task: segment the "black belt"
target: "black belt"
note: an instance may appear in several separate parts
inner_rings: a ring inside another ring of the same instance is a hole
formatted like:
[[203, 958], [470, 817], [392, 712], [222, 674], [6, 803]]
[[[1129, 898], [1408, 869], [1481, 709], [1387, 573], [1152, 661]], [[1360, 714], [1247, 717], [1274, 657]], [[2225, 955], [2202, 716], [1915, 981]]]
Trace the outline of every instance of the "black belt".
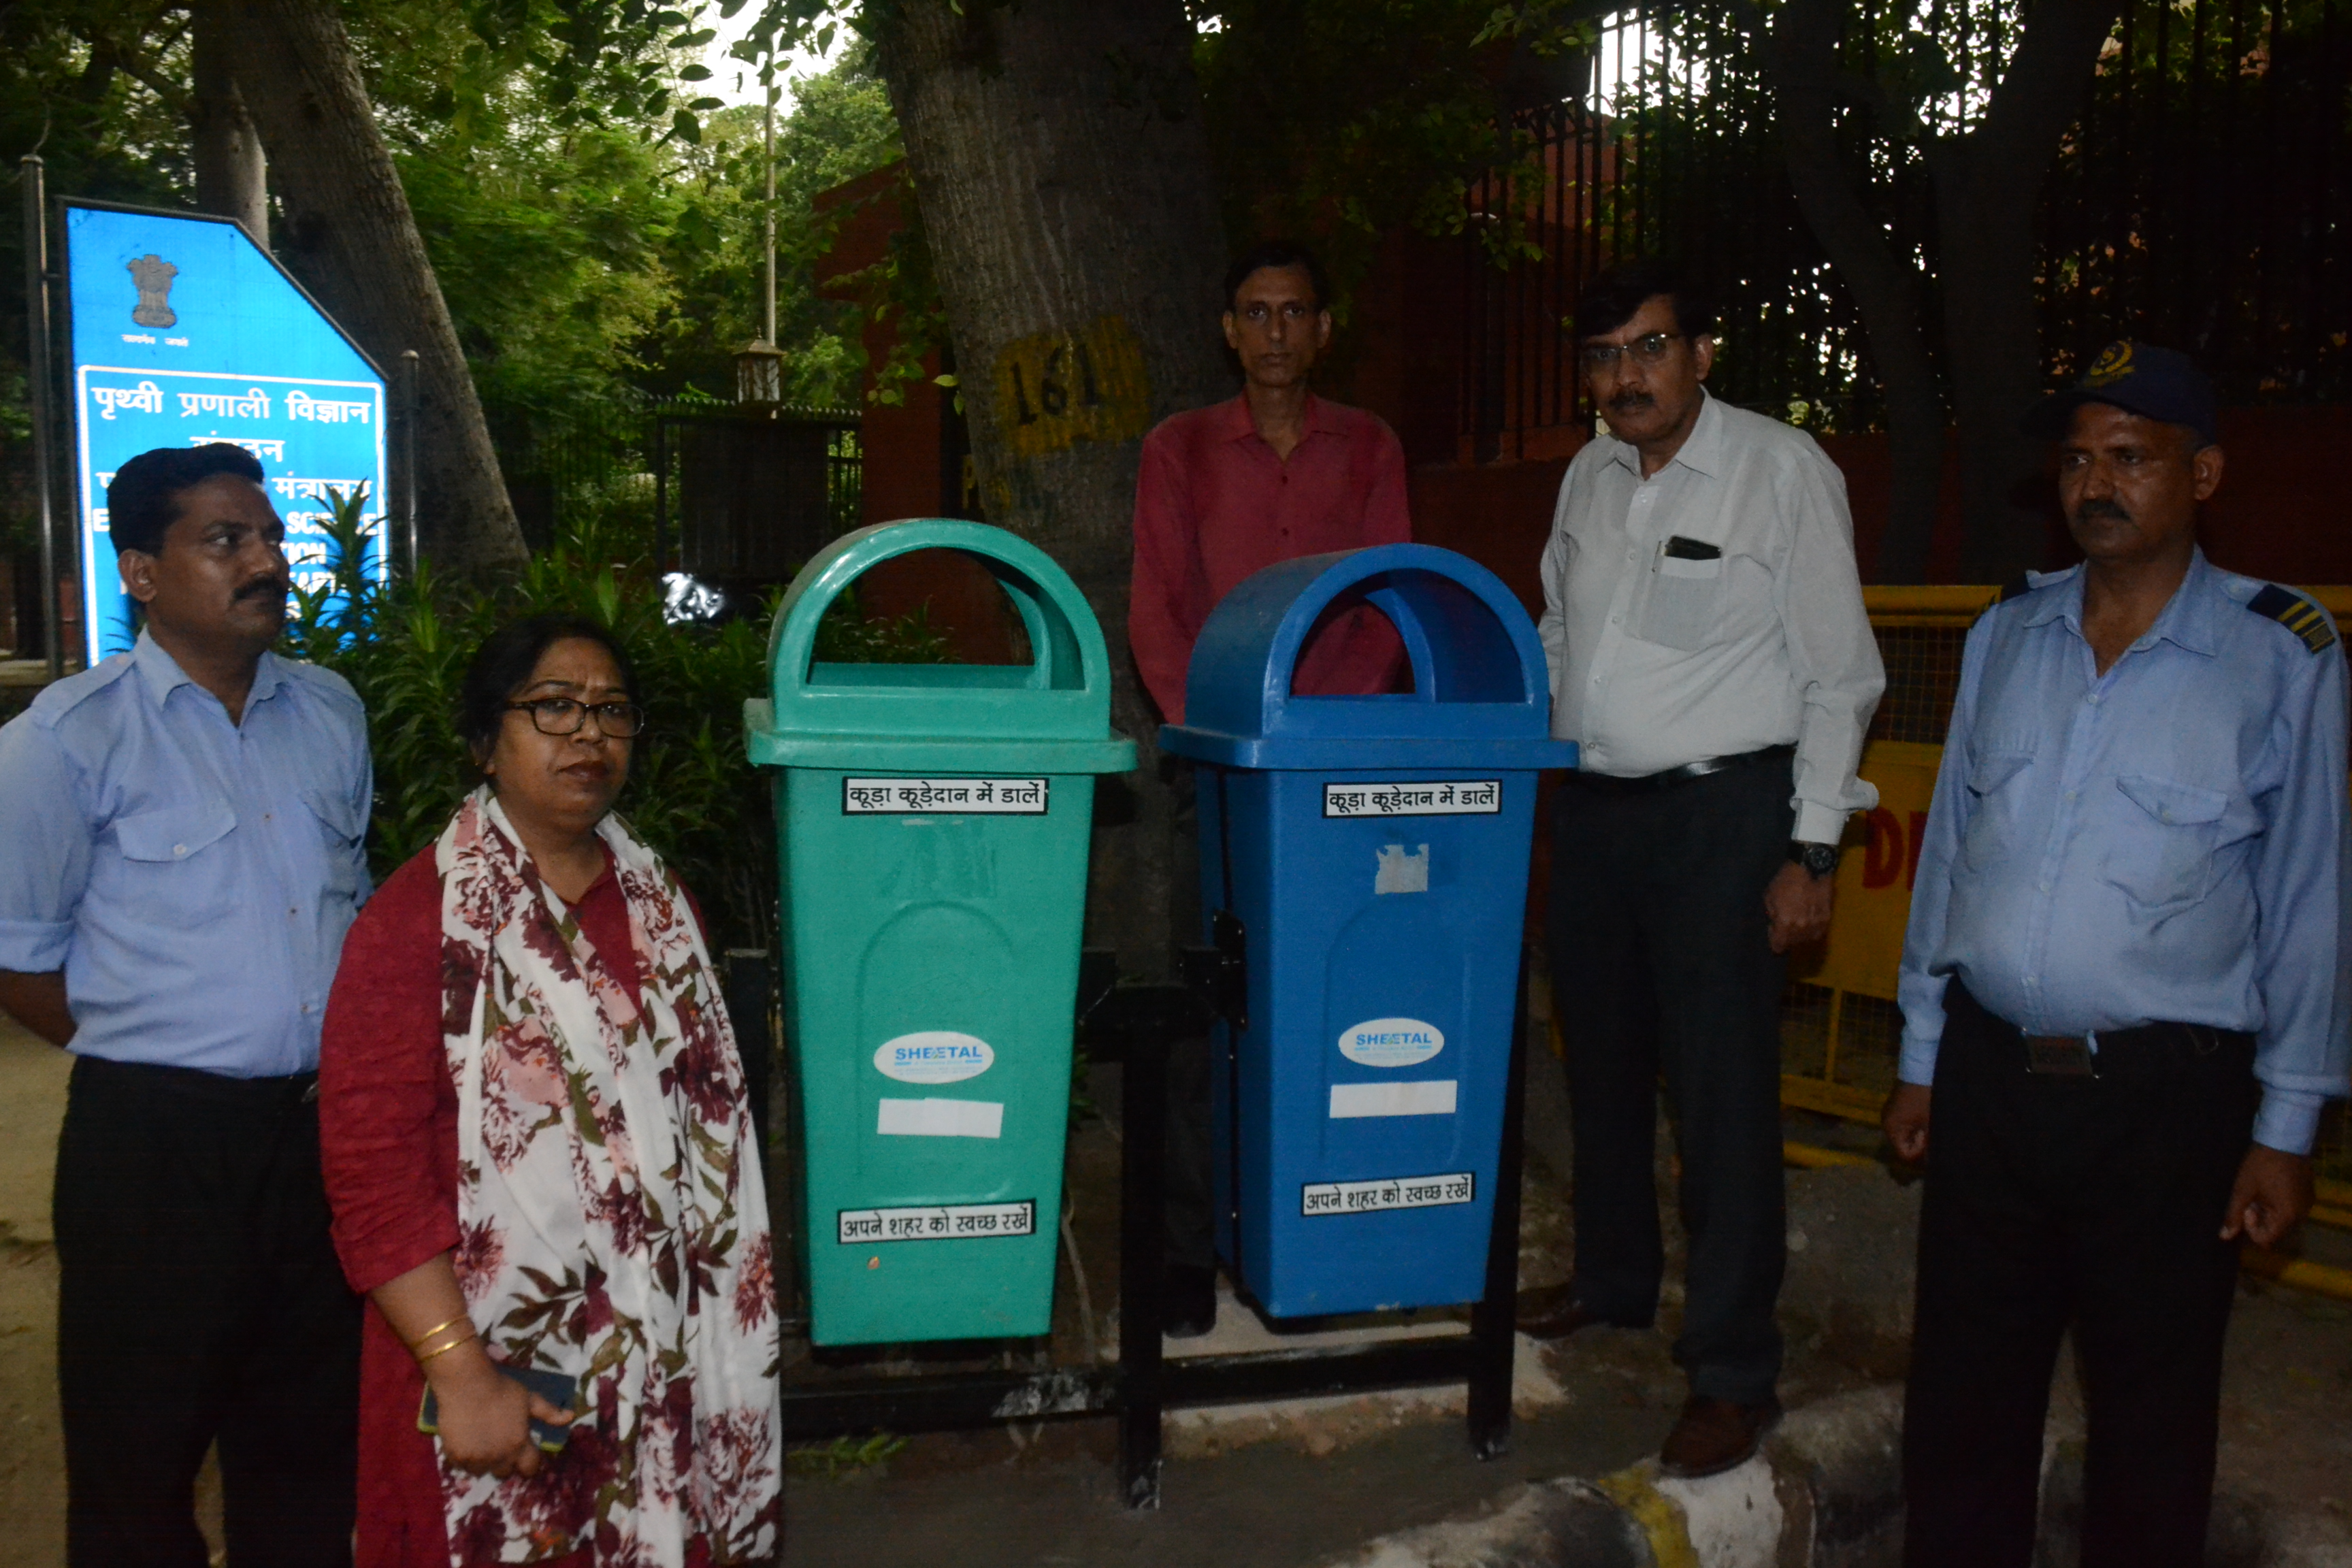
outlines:
[[315, 1103], [320, 1098], [319, 1075], [315, 1070], [283, 1076], [239, 1078], [202, 1069], [166, 1064], [120, 1060], [94, 1056], [76, 1056], [73, 1071], [88, 1077], [110, 1079], [119, 1083], [148, 1086], [162, 1092], [205, 1097], [223, 1104]]
[[1774, 762], [1785, 764], [1794, 759], [1794, 745], [1779, 745], [1735, 755], [1705, 759], [1649, 775], [1624, 777], [1575, 770], [1564, 775], [1569, 781], [1599, 794], [1631, 795], [1654, 792], [1727, 771]]
[[2082, 1037], [2032, 1036], [1988, 1010], [1954, 976], [1948, 988], [1947, 1013], [1962, 1016], [1973, 1013], [1992, 1034], [2017, 1044], [2027, 1073], [2040, 1077], [2083, 1079], [2145, 1078], [2184, 1071], [2227, 1050], [2251, 1063], [2253, 1038], [2251, 1034], [2197, 1024], [2161, 1021]]

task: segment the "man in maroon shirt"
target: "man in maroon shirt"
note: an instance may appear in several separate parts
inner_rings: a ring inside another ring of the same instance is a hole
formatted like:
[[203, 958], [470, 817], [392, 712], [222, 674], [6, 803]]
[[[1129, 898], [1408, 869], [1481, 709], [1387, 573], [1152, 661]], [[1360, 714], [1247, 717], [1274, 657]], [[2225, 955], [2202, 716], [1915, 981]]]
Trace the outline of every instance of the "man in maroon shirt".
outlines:
[[[1227, 272], [1223, 331], [1246, 378], [1240, 396], [1169, 417], [1145, 437], [1139, 473], [1129, 637], [1142, 681], [1170, 723], [1184, 721], [1186, 673], [1194, 642], [1215, 605], [1243, 580], [1266, 566], [1297, 557], [1405, 541], [1410, 537], [1404, 462], [1398, 437], [1378, 416], [1316, 397], [1308, 375], [1332, 336], [1328, 282], [1319, 263], [1300, 245], [1269, 240], [1244, 253]], [[1167, 1147], [1168, 1251], [1163, 1311], [1167, 1332], [1180, 1338], [1207, 1333], [1215, 1318], [1207, 1043], [1182, 1041], [1171, 1051]], [[1294, 689], [1314, 695], [1365, 694], [1394, 689], [1403, 665], [1402, 643], [1391, 623], [1371, 607], [1359, 605], [1328, 621], [1300, 656]], [[1180, 836], [1194, 819], [1180, 804]]]
[[[1409, 537], [1405, 467], [1397, 436], [1377, 416], [1315, 396], [1308, 375], [1332, 335], [1326, 279], [1316, 258], [1297, 245], [1271, 240], [1246, 252], [1227, 273], [1223, 331], [1247, 381], [1233, 400], [1172, 416], [1150, 433], [1143, 445], [1135, 515], [1129, 641], [1144, 682], [1168, 722], [1184, 718], [1186, 670], [1194, 640], [1215, 605], [1241, 581], [1267, 565], [1306, 555], [1406, 541]], [[1360, 606], [1324, 629], [1302, 658], [1296, 689], [1318, 695], [1368, 694], [1391, 689], [1402, 650], [1392, 626], [1377, 611]]]

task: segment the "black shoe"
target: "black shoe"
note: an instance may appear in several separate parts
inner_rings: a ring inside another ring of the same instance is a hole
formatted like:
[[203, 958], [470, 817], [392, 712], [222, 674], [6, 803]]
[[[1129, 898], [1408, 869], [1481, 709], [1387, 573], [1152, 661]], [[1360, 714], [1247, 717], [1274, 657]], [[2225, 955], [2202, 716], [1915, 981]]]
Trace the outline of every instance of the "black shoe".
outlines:
[[1204, 1267], [1171, 1264], [1164, 1268], [1161, 1300], [1163, 1331], [1169, 1338], [1188, 1339], [1207, 1335], [1214, 1328], [1217, 1313], [1214, 1269]]
[[1515, 1299], [1516, 1329], [1534, 1339], [1547, 1341], [1563, 1340], [1590, 1326], [1610, 1322], [1622, 1327], [1646, 1328], [1649, 1324], [1629, 1324], [1607, 1318], [1585, 1307], [1576, 1296], [1574, 1281], [1520, 1291]]
[[1693, 1394], [1662, 1447], [1659, 1463], [1662, 1473], [1676, 1479], [1696, 1479], [1719, 1474], [1745, 1463], [1755, 1455], [1763, 1437], [1780, 1420], [1782, 1409], [1774, 1398], [1752, 1405]]

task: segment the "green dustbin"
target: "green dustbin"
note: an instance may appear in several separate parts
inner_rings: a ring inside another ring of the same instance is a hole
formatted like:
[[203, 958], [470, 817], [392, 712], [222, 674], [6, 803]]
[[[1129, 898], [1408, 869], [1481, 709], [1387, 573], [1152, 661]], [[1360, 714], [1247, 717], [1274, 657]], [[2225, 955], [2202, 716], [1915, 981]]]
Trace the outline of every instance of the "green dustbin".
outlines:
[[[772, 700], [747, 702], [750, 759], [775, 769], [786, 1026], [804, 1148], [805, 1258], [814, 1342], [829, 1345], [1045, 1334], [1049, 1331], [1094, 778], [1134, 766], [1134, 744], [1109, 731], [1110, 671], [1099, 626], [1071, 579], [1037, 548], [1003, 531], [967, 521], [912, 520], [857, 531], [831, 544], [803, 570], [779, 608], [769, 645]], [[878, 562], [924, 548], [955, 548], [979, 560], [1018, 607], [1035, 660], [1028, 666], [832, 664], [813, 659], [819, 620], [839, 594]]]

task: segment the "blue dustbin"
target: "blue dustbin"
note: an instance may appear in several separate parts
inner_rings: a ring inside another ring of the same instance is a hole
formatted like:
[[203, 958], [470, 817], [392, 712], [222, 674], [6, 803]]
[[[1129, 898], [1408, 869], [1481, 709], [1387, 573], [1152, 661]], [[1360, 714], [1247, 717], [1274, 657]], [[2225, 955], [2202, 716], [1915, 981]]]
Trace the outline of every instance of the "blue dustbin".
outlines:
[[[1188, 672], [1186, 724], [1161, 729], [1162, 747], [1197, 762], [1201, 870], [1211, 942], [1243, 969], [1216, 1034], [1216, 1180], [1220, 1255], [1269, 1316], [1294, 1317], [1464, 1303], [1482, 1297], [1504, 1112], [1538, 769], [1574, 766], [1576, 747], [1549, 738], [1547, 665], [1534, 626], [1498, 578], [1461, 554], [1427, 545], [1400, 544], [1297, 559], [1255, 573], [1222, 601], [1198, 637]], [[1358, 697], [1294, 696], [1293, 668], [1327, 611], [1367, 601], [1394, 622], [1412, 660], [1412, 693]]]

